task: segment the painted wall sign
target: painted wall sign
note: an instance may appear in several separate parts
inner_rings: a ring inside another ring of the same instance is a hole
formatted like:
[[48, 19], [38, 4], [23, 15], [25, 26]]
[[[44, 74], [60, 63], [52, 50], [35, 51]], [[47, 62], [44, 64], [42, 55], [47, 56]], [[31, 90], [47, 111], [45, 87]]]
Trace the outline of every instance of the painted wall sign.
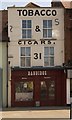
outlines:
[[16, 10], [18, 11], [18, 15], [21, 16], [46, 16], [44, 15], [48, 16], [52, 16], [50, 15], [55, 16], [57, 15], [57, 11], [56, 10], [52, 10], [48, 9], [47, 10], [43, 9], [39, 11], [40, 10], [35, 10], [35, 11], [31, 9], [29, 10], [23, 9], [25, 10]]
[[38, 41], [34, 40], [35, 41], [29, 40], [19, 40], [18, 43], [20, 45], [32, 45], [45, 44], [55, 44], [55, 41], [47, 40], [42, 40]]
[[39, 25], [37, 25], [35, 29], [36, 32], [41, 32]]
[[28, 71], [28, 76], [32, 76], [37, 75], [41, 76], [42, 75], [47, 75], [47, 71]]

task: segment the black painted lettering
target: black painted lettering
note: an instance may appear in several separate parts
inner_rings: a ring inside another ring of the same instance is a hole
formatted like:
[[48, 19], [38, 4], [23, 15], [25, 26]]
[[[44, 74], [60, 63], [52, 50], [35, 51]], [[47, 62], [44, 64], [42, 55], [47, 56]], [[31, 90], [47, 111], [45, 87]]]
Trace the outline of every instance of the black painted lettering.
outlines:
[[19, 39], [18, 44], [21, 45], [22, 43], [21, 39], [20, 41]]
[[28, 14], [29, 16], [33, 16], [33, 10], [28, 10]]
[[40, 15], [40, 14], [38, 10], [36, 10], [34, 16], [38, 15], [39, 17]]
[[52, 41], [48, 40], [48, 44], [51, 44], [51, 42]]
[[27, 16], [27, 10], [23, 10], [22, 12], [23, 16]]
[[34, 41], [34, 45], [38, 45], [38, 42], [36, 41]]
[[35, 30], [36, 32], [40, 32], [40, 29], [38, 25], [37, 25]]
[[40, 12], [43, 17], [45, 14], [45, 10], [41, 10], [41, 12]]
[[50, 16], [51, 14], [51, 10], [47, 10], [46, 13], [47, 16]]
[[38, 53], [34, 53], [34, 59], [38, 59]]
[[41, 53], [39, 53], [39, 59], [41, 59]]
[[45, 44], [45, 40], [41, 40], [41, 44]]
[[18, 15], [21, 16], [22, 10], [16, 10], [18, 11]]
[[57, 13], [56, 10], [52, 10], [52, 15], [55, 16], [56, 16]]
[[59, 19], [55, 19], [55, 25], [59, 25]]
[[26, 41], [24, 41], [24, 46], [26, 43]]
[[29, 40], [28, 43], [30, 46], [32, 44], [31, 40]]

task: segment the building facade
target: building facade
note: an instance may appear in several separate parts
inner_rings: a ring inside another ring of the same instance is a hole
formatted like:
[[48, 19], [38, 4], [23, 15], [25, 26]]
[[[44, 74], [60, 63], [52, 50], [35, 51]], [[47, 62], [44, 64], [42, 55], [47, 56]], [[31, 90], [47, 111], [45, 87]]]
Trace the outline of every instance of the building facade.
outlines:
[[10, 71], [9, 80], [8, 85], [9, 83], [9, 90], [8, 97], [9, 95], [8, 102], [9, 106], [42, 106], [61, 105], [65, 105], [67, 104], [66, 81], [66, 72], [63, 67], [63, 64], [65, 60], [64, 57], [64, 9], [62, 8], [49, 8], [43, 7], [45, 8], [36, 5], [32, 3], [31, 3], [24, 7], [9, 7], [8, 10], [8, 35], [10, 39], [10, 42], [8, 46], [8, 57], [9, 65], [11, 69]]
[[7, 88], [7, 66], [8, 68], [7, 63], [8, 59], [7, 61], [8, 54], [7, 56], [8, 53], [7, 48], [8, 38], [8, 34], [7, 30], [8, 30], [7, 26], [8, 20], [8, 11], [7, 10], [3, 10], [1, 11], [0, 12], [0, 69], [1, 67], [0, 72], [0, 89], [1, 95], [0, 93], [1, 97], [0, 95], [1, 99], [0, 97], [1, 103], [0, 107], [1, 106], [2, 107], [7, 107], [7, 100], [8, 102], [7, 97], [8, 96], [7, 93], [8, 93]]
[[68, 100], [68, 104], [72, 103], [72, 46], [71, 48], [72, 44], [72, 1], [67, 1], [61, 0], [61, 3], [60, 1], [58, 2], [54, 0], [52, 0], [52, 7], [55, 7], [64, 8], [64, 45], [65, 57], [65, 61], [64, 66], [67, 66], [68, 70], [67, 68], [67, 87], [68, 91], [67, 89], [68, 93], [67, 96]]

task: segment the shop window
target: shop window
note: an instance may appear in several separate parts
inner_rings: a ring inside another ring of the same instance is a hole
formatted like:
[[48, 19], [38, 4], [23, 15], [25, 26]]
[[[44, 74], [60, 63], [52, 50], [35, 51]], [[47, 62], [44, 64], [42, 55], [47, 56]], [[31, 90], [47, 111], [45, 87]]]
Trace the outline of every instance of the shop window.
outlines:
[[15, 101], [32, 101], [33, 99], [33, 82], [31, 81], [27, 82], [19, 82], [15, 83]]
[[48, 92], [48, 98], [52, 100], [53, 99], [54, 101], [55, 97], [55, 81], [49, 81]]
[[31, 38], [32, 36], [32, 24], [31, 20], [22, 20], [22, 38]]
[[20, 52], [20, 66], [23, 67], [30, 67], [31, 65], [31, 51], [30, 47], [21, 47]]
[[70, 79], [70, 97], [72, 97], [72, 79]]
[[54, 47], [44, 47], [44, 66], [54, 66]]
[[41, 94], [41, 100], [43, 100], [47, 99], [47, 89], [46, 82], [45, 81], [41, 81], [41, 91], [40, 96]]
[[43, 20], [43, 38], [52, 38], [52, 20]]

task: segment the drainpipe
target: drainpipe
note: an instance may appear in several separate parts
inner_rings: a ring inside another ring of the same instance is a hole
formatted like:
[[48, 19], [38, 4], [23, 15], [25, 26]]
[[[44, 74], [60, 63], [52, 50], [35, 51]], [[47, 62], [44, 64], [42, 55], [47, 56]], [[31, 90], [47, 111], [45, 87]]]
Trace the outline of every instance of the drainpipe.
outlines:
[[6, 107], [8, 107], [8, 39], [6, 44], [7, 48], [7, 103]]

